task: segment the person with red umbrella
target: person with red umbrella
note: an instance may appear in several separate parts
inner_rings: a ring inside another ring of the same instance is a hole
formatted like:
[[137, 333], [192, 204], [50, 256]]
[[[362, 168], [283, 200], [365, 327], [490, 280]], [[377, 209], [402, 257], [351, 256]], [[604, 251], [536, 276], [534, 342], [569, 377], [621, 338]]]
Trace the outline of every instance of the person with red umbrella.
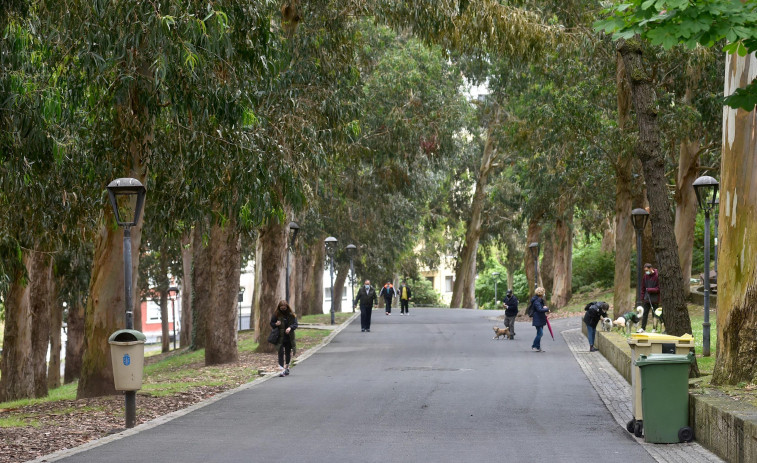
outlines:
[[532, 307], [532, 324], [536, 329], [536, 336], [532, 345], [532, 350], [536, 352], [545, 352], [541, 348], [541, 344], [540, 344], [543, 333], [544, 326], [548, 324], [547, 315], [550, 309], [546, 306], [543, 298], [545, 294], [545, 289], [542, 287], [538, 287], [535, 291], [534, 295], [529, 303]]

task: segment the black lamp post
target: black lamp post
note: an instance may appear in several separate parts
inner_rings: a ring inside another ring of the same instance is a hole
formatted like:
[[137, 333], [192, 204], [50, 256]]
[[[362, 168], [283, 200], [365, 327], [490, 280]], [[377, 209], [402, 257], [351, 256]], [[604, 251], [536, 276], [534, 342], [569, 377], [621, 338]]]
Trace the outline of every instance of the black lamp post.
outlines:
[[703, 176], [696, 179], [693, 184], [699, 206], [705, 213], [704, 246], [704, 312], [703, 335], [703, 356], [707, 357], [710, 356], [710, 324], [709, 320], [710, 276], [710, 211], [714, 208], [718, 193], [719, 185], [718, 181], [709, 176]]
[[[118, 225], [124, 228], [123, 237], [124, 277], [125, 291], [125, 315], [126, 329], [134, 329], [133, 314], [132, 289], [132, 261], [130, 228], [138, 223], [144, 203], [146, 189], [137, 179], [129, 178], [120, 178], [111, 182], [107, 187], [110, 200]], [[126, 428], [133, 428], [136, 423], [136, 391], [125, 391], [125, 412]]]
[[642, 303], [641, 289], [642, 283], [642, 264], [641, 260], [642, 252], [642, 239], [643, 231], [649, 218], [649, 212], [642, 208], [636, 208], [631, 211], [631, 217], [633, 226], [636, 232], [637, 241], [636, 245], [637, 263], [637, 305]]
[[173, 334], [173, 347], [176, 351], [176, 327], [177, 321], [175, 313], [175, 302], [179, 293], [179, 289], [175, 286], [168, 287], [168, 296], [171, 301], [172, 305]]
[[495, 307], [497, 306], [498, 302], [498, 295], [497, 291], [498, 277], [500, 274], [499, 272], [493, 272], [492, 274], [495, 278]]
[[329, 258], [330, 281], [331, 295], [331, 306], [330, 310], [331, 320], [331, 325], [335, 325], [335, 302], [333, 280], [333, 266], [334, 254], [336, 250], [336, 246], [338, 241], [335, 237], [331, 236], [325, 239], [325, 244], [326, 252]]
[[718, 271], [718, 242], [719, 210], [719, 196], [715, 199], [714, 210], [714, 247], [713, 251], [714, 255], [713, 257], [714, 263], [714, 271], [717, 278]]
[[535, 285], [535, 289], [539, 287], [538, 280], [538, 259], [540, 251], [540, 247], [538, 242], [533, 242], [528, 245], [530, 253], [534, 260], [534, 271]]
[[[354, 292], [355, 280], [354, 265], [353, 260], [354, 254], [357, 248], [354, 244], [350, 244], [346, 246], [346, 249], [350, 259], [350, 279], [349, 277], [351, 292], [351, 297], [352, 297], [351, 301], [355, 300]], [[353, 312], [356, 310], [353, 304]]]
[[242, 329], [242, 309], [243, 295], [245, 291], [245, 287], [240, 286], [238, 294], [238, 301], [239, 323], [239, 331], [243, 330]]
[[298, 232], [300, 227], [295, 221], [290, 222], [288, 227], [291, 235], [291, 239], [287, 245], [287, 251], [286, 274], [286, 284], [285, 297], [287, 302], [291, 301], [290, 300], [290, 258], [291, 250], [294, 245], [296, 238]]

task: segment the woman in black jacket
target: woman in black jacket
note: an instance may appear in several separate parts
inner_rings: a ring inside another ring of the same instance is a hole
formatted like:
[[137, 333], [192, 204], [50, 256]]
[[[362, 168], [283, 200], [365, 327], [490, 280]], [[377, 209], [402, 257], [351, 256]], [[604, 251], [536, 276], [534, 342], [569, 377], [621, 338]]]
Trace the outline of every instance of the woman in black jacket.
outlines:
[[609, 309], [609, 305], [605, 302], [592, 302], [586, 305], [585, 310], [585, 314], [583, 320], [587, 327], [588, 340], [590, 347], [589, 352], [594, 352], [599, 349], [594, 348], [596, 332], [596, 327], [601, 319], [607, 316], [607, 312]]
[[279, 330], [279, 334], [278, 341], [275, 345], [278, 352], [278, 359], [280, 372], [279, 377], [287, 376], [290, 374], [289, 365], [291, 360], [292, 352], [296, 353], [295, 331], [298, 326], [296, 317], [286, 300], [281, 300], [275, 310], [270, 322], [272, 329]]

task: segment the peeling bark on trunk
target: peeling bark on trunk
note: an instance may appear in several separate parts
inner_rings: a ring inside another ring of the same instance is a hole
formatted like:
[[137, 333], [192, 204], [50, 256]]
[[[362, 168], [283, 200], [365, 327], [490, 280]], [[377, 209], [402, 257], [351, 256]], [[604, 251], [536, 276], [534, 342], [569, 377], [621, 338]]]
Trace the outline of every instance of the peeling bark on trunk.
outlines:
[[[335, 268], [334, 283], [333, 296], [336, 302], [335, 312], [342, 312], [342, 302], [344, 290], [344, 285], [348, 275], [349, 271], [349, 263], [342, 263]], [[349, 297], [349, 294], [346, 296]]]
[[603, 235], [600, 247], [601, 252], [606, 253], [610, 253], [614, 252], [615, 248], [616, 235], [615, 226], [615, 222], [606, 217], [602, 224], [603, 230]]
[[238, 358], [237, 328], [238, 324], [237, 301], [241, 269], [241, 240], [234, 221], [230, 219], [224, 228], [216, 223], [211, 230], [211, 303], [207, 321], [207, 329], [205, 353], [205, 365], [214, 365], [235, 362]]
[[[633, 158], [631, 153], [625, 150], [619, 153], [613, 165], [615, 170], [616, 178], [615, 215], [614, 219], [615, 239], [615, 260], [613, 294], [613, 319], [633, 309], [635, 298], [634, 292], [631, 287], [631, 255], [636, 242], [630, 213], [633, 208]], [[616, 52], [616, 78], [618, 123], [621, 130], [625, 132], [631, 129], [631, 91], [621, 54]]]
[[497, 108], [496, 115], [490, 123], [487, 132], [487, 136], [477, 177], [475, 190], [472, 201], [470, 217], [467, 223], [467, 228], [465, 240], [457, 269], [450, 306], [452, 308], [476, 308], [475, 291], [476, 262], [477, 252], [483, 224], [483, 212], [486, 202], [486, 190], [489, 175], [494, 167], [497, 154], [497, 150], [493, 132], [495, 128], [499, 123], [501, 109]]
[[[33, 397], [34, 393], [34, 372], [33, 363], [28, 360], [32, 357], [32, 317], [29, 300], [29, 287], [26, 283], [23, 270], [18, 268], [12, 276], [8, 292], [4, 300], [5, 312], [5, 319], [3, 353], [0, 359], [0, 370], [2, 374], [0, 378], [0, 402]], [[28, 252], [23, 255], [24, 265], [28, 268], [30, 264]]]
[[60, 362], [62, 346], [61, 333], [63, 317], [63, 311], [57, 302], [57, 287], [55, 280], [51, 279], [50, 284], [50, 305], [51, 309], [50, 328], [50, 360], [48, 365], [47, 378], [48, 389], [53, 389], [61, 386], [61, 360]]
[[191, 333], [193, 328], [192, 315], [192, 275], [193, 235], [192, 231], [187, 231], [182, 235], [181, 242], [182, 266], [183, 274], [181, 290], [181, 318], [180, 333], [179, 337], [180, 347], [184, 348], [191, 346]]
[[[692, 269], [692, 257], [694, 242], [694, 235], [697, 210], [697, 203], [693, 185], [699, 173], [699, 153], [700, 145], [698, 141], [686, 139], [681, 142], [675, 195], [676, 209], [674, 227], [682, 273], [684, 297], [688, 297], [690, 292], [690, 281]], [[687, 90], [687, 100], [688, 96], [689, 90]]]
[[[643, 64], [641, 43], [637, 39], [627, 40], [618, 41], [618, 50], [621, 54], [631, 82], [633, 104], [635, 109], [639, 128], [639, 139], [634, 148], [635, 154], [642, 163], [643, 171], [647, 189], [647, 196], [650, 206], [650, 218], [654, 248], [660, 271], [661, 304], [664, 308], [667, 333], [676, 336], [691, 332], [691, 324], [682, 285], [682, 275], [668, 198], [667, 181], [665, 177], [665, 159], [660, 147], [659, 132], [655, 103], [656, 99], [652, 82]], [[698, 374], [696, 365], [692, 369]]]
[[32, 252], [30, 256], [29, 279], [29, 300], [32, 319], [32, 353], [31, 360], [34, 367], [34, 398], [46, 397], [48, 393], [47, 376], [47, 356], [50, 338], [51, 303], [52, 261], [49, 255], [41, 252]]
[[[724, 107], [723, 144], [721, 167], [718, 255], [718, 297], [717, 324], [718, 338], [716, 362], [713, 377], [714, 384], [736, 384], [740, 382], [754, 382], [757, 377], [757, 286], [757, 268], [754, 264], [757, 259], [757, 223], [754, 219], [757, 213], [757, 113]], [[750, 83], [757, 67], [757, 59], [753, 53], [745, 57], [730, 55], [726, 56], [725, 95], [731, 95], [735, 90]]]
[[539, 213], [530, 219], [528, 224], [526, 241], [525, 245], [524, 262], [524, 267], [529, 287], [529, 296], [533, 296], [536, 284], [534, 280], [539, 281], [538, 275], [534, 275], [534, 258], [531, 256], [530, 251], [529, 244], [535, 242], [540, 242], [541, 228], [540, 221], [543, 214]]
[[568, 304], [572, 296], [572, 254], [573, 232], [572, 228], [573, 220], [573, 209], [572, 204], [564, 204], [562, 200], [558, 207], [559, 211], [559, 217], [556, 221], [554, 236], [554, 273], [553, 271], [554, 278], [550, 303], [550, 308], [556, 310], [560, 309]]
[[255, 315], [255, 336], [258, 341], [257, 352], [264, 352], [269, 353], [274, 351], [274, 346], [266, 341], [271, 329], [270, 320], [280, 300], [285, 299], [285, 263], [288, 228], [286, 224], [273, 222], [260, 229], [256, 246], [255, 297], [253, 303], [253, 307]]
[[542, 283], [541, 284], [545, 289], [547, 295], [552, 294], [554, 288], [555, 274], [555, 262], [556, 236], [553, 229], [548, 231], [543, 231], [542, 234], [543, 242], [540, 254], [539, 271]]
[[68, 384], [80, 378], [84, 344], [84, 324], [85, 302], [82, 298], [71, 302], [68, 308], [65, 364], [64, 369], [64, 383]]
[[320, 239], [315, 243], [305, 247], [305, 252], [299, 256], [299, 262], [297, 266], [297, 272], [299, 281], [297, 301], [299, 305], [298, 314], [304, 315], [323, 314], [323, 299], [321, 296], [324, 290], [323, 285], [322, 274], [325, 262], [325, 250]]
[[202, 349], [206, 347], [207, 324], [207, 318], [212, 303], [211, 296], [211, 247], [203, 242], [203, 227], [198, 224], [194, 227], [193, 236], [192, 283], [192, 300], [191, 304], [192, 312], [191, 349], [196, 350]]

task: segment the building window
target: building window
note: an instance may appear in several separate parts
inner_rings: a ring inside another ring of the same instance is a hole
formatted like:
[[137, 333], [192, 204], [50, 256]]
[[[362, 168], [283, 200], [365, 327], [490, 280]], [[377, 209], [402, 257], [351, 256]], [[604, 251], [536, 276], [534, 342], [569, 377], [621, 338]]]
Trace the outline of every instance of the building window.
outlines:
[[326, 300], [330, 301], [332, 298], [332, 289], [331, 287], [328, 287], [324, 288], [324, 290], [325, 295], [324, 296]]
[[435, 281], [435, 277], [431, 276], [428, 276], [427, 278], [426, 276], [426, 280], [430, 282], [432, 289], [436, 288], [435, 287], [434, 283]]
[[454, 283], [453, 276], [446, 276], [445, 279], [445, 291], [449, 293], [454, 291], [453, 290], [453, 285]]

